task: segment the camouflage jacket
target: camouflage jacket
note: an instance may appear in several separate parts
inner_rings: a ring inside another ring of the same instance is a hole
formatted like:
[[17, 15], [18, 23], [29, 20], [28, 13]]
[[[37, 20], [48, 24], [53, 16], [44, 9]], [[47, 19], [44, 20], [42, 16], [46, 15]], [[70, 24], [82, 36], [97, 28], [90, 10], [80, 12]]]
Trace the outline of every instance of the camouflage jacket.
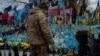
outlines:
[[39, 8], [35, 8], [37, 9], [31, 9], [29, 13], [29, 15], [26, 21], [27, 23], [26, 22], [27, 26], [26, 29], [27, 27], [27, 34], [28, 38], [27, 38], [29, 43], [33, 45], [39, 45], [52, 44], [50, 45], [54, 44], [54, 42], [52, 37], [51, 32], [49, 28], [49, 27], [46, 16], [45, 15]]

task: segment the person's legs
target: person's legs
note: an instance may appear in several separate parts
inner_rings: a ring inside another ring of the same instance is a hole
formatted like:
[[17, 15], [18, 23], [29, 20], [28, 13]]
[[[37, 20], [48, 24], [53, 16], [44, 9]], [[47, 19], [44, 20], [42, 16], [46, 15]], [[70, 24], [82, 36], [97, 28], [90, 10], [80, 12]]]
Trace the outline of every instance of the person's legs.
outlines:
[[31, 46], [31, 56], [48, 56], [48, 53], [47, 46], [42, 46], [38, 45], [40, 46]]
[[38, 56], [48, 56], [48, 53], [47, 46], [41, 46], [40, 48], [40, 52]]
[[30, 49], [31, 55], [29, 56], [36, 56], [36, 51], [35, 53], [36, 49], [36, 46], [31, 45], [31, 49], [30, 47], [31, 51]]

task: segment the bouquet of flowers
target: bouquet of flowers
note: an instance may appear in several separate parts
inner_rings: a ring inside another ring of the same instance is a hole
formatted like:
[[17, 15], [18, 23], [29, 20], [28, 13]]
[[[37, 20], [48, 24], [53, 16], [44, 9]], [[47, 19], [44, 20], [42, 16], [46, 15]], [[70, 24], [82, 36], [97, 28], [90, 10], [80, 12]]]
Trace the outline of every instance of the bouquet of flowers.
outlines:
[[23, 43], [19, 43], [19, 50], [28, 51], [30, 48], [30, 44], [29, 44], [25, 42], [21, 42]]
[[4, 44], [2, 40], [2, 38], [0, 38], [0, 49], [3, 49], [4, 48]]
[[8, 41], [7, 44], [10, 48], [12, 45], [12, 41]]
[[0, 56], [4, 56], [4, 45], [3, 40], [4, 39], [0, 38]]
[[92, 34], [96, 34], [98, 32], [95, 31], [95, 27], [93, 26], [91, 26], [90, 31]]
[[[21, 32], [18, 36], [18, 43], [19, 41], [18, 46], [19, 50], [23, 50], [28, 51], [30, 48], [30, 44], [27, 43], [26, 34], [24, 31], [22, 34]], [[17, 43], [16, 42], [16, 44], [17, 44]]]
[[26, 34], [25, 32], [19, 32], [21, 33], [16, 33], [16, 40], [13, 45], [17, 47], [18, 49], [19, 54], [17, 55], [22, 56], [25, 54], [28, 55], [30, 54], [29, 50], [30, 48], [30, 44], [27, 43]]

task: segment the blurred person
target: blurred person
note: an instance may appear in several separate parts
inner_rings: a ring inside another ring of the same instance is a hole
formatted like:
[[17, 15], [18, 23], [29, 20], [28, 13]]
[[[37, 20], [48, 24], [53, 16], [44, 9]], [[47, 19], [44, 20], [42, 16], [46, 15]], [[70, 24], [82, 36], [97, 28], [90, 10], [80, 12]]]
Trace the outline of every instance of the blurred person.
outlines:
[[31, 48], [30, 46], [31, 56], [48, 56], [48, 48], [49, 44], [53, 47], [51, 48], [55, 48], [55, 43], [54, 43], [52, 35], [50, 30], [49, 27], [45, 13], [46, 15], [48, 12], [48, 5], [47, 7], [46, 3], [41, 3], [39, 6], [39, 8], [36, 7], [36, 5], [33, 7], [35, 8], [33, 8], [29, 11], [29, 15], [27, 19], [26, 20], [26, 26], [28, 39], [28, 43], [30, 43]]

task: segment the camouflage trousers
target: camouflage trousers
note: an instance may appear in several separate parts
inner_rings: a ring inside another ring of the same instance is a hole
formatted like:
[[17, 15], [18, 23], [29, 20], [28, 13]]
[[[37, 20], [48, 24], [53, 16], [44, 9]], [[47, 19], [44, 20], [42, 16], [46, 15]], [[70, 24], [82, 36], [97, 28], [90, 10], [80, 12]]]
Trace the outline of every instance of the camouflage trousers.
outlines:
[[48, 56], [48, 51], [47, 46], [43, 46], [37, 45], [39, 46], [33, 45], [32, 45], [30, 50], [31, 52], [31, 56]]

